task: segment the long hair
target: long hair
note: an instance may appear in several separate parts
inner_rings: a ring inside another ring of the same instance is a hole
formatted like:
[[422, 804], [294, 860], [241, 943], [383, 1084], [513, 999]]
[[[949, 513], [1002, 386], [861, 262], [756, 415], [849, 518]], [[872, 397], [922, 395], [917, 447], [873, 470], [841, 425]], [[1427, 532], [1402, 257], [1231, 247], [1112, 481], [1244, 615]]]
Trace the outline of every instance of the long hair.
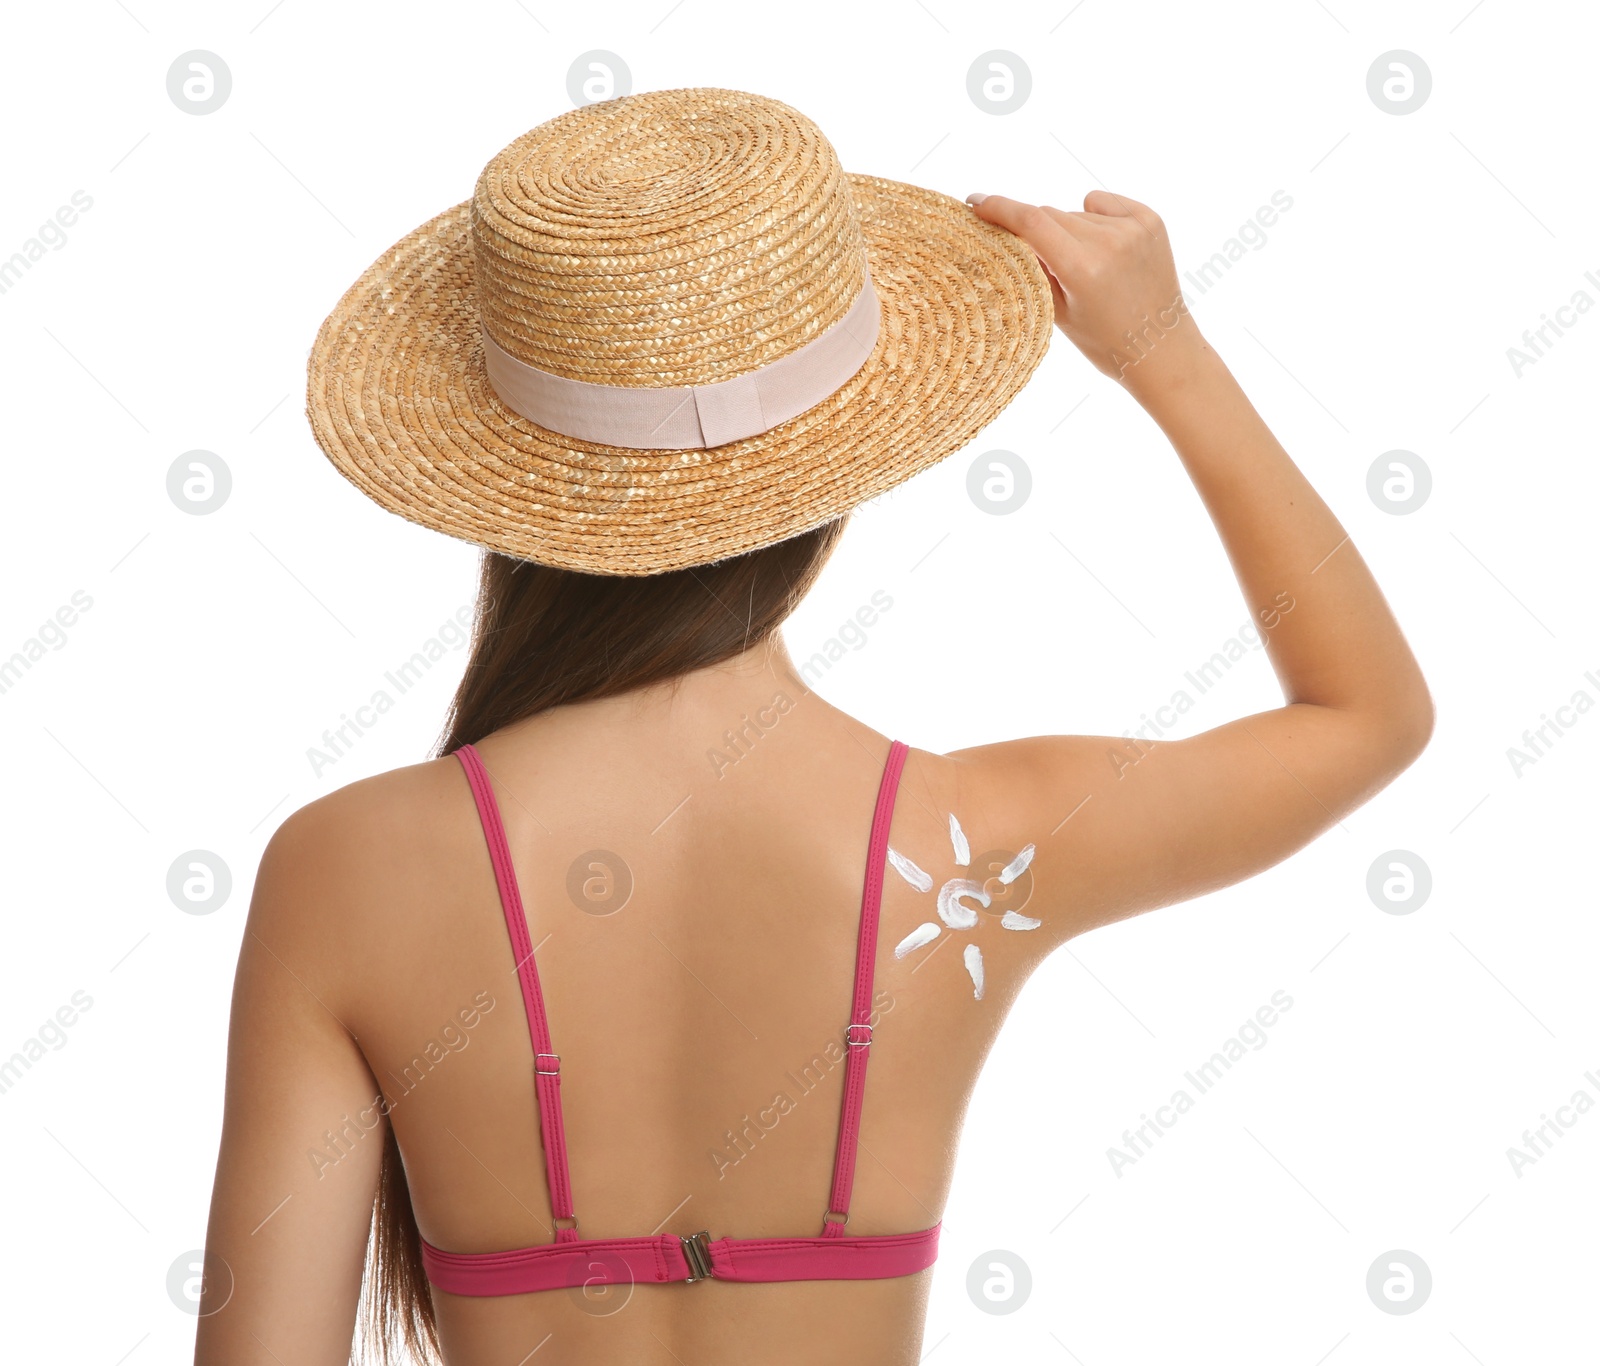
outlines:
[[[841, 517], [781, 543], [708, 565], [650, 576], [601, 576], [562, 570], [485, 551], [482, 562], [474, 628], [467, 664], [433, 757], [441, 757], [519, 720], [568, 703], [615, 695], [723, 662], [765, 639], [781, 625], [810, 588], [837, 543], [848, 519]], [[402, 1157], [390, 1123], [386, 1126], [359, 1316], [357, 1359], [386, 1363], [440, 1360], [437, 1329]]]

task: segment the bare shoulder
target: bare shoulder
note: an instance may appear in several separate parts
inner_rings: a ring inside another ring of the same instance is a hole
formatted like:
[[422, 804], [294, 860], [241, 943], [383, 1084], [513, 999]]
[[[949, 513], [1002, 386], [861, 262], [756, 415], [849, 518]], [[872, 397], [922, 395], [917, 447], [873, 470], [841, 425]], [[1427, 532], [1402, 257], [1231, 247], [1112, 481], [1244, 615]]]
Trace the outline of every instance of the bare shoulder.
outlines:
[[348, 784], [297, 808], [275, 831], [262, 855], [250, 911], [250, 930], [265, 943], [307, 960], [377, 952], [384, 928], [393, 928], [472, 841], [482, 841], [458, 761], [447, 757], [383, 772]]
[[1098, 747], [1093, 736], [1053, 736], [1004, 742], [943, 754], [914, 749], [908, 757], [894, 818], [890, 863], [905, 878], [909, 861], [913, 883], [925, 880], [942, 894], [941, 915], [951, 908], [957, 919], [993, 920], [1004, 928], [1029, 931], [1003, 940], [1019, 963], [1037, 957], [1091, 926], [1093, 897], [1087, 866], [1095, 820], [1083, 821], [1085, 798], [1092, 791]]
[[430, 836], [441, 828], [441, 816], [459, 807], [464, 789], [458, 761], [448, 756], [362, 778], [304, 804], [283, 821], [269, 843], [265, 858], [289, 862], [311, 874], [328, 876], [399, 857], [426, 845]]

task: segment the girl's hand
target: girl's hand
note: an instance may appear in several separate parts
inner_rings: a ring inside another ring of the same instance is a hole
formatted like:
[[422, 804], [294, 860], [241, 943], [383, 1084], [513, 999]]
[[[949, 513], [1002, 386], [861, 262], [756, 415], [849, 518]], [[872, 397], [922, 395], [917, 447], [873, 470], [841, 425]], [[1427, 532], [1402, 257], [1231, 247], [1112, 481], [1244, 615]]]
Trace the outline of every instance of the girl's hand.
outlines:
[[1205, 345], [1182, 297], [1165, 225], [1152, 208], [1124, 196], [1096, 189], [1085, 196], [1083, 212], [1069, 212], [994, 195], [968, 197], [979, 217], [1008, 229], [1031, 246], [1051, 278], [1056, 324], [1096, 368], [1137, 392], [1173, 370], [1171, 362]]

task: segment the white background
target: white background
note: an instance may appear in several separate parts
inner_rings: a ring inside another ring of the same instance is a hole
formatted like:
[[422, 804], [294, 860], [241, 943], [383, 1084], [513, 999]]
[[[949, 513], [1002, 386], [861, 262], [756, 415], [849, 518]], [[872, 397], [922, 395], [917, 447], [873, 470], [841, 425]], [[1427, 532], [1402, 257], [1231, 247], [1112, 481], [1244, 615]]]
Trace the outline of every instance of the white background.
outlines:
[[[219, 1128], [229, 987], [252, 875], [277, 822], [331, 787], [427, 757], [465, 655], [454, 655], [320, 776], [305, 751], [473, 595], [476, 552], [384, 513], [343, 481], [315, 448], [302, 412], [306, 349], [340, 292], [393, 240], [470, 193], [478, 168], [507, 141], [568, 107], [568, 67], [593, 48], [621, 55], [637, 89], [722, 84], [783, 98], [820, 123], [849, 170], [1075, 208], [1099, 184], [1149, 202], [1166, 218], [1181, 270], [1195, 270], [1281, 189], [1294, 203], [1217, 285], [1187, 294], [1201, 326], [1366, 556], [1424, 666], [1440, 711], [1432, 747], [1398, 782], [1301, 853], [1249, 883], [1074, 940], [1035, 976], [979, 1082], [946, 1221], [925, 1346], [933, 1362], [1507, 1363], [1594, 1360], [1599, 1115], [1590, 1110], [1519, 1177], [1506, 1151], [1600, 1073], [1591, 777], [1600, 719], [1592, 710], [1518, 776], [1506, 751], [1579, 689], [1600, 701], [1600, 643], [1593, 608], [1596, 309], [1518, 376], [1506, 351], [1581, 288], [1600, 302], [1592, 83], [1600, 36], [1592, 6], [1447, 3], [891, 3], [556, 5], [539, 0], [455, 0], [449, 5], [83, 3], [8, 10], [0, 257], [20, 248], [78, 190], [94, 204], [0, 299], [7, 505], [0, 659], [82, 590], [93, 605], [0, 699], [8, 766], [0, 1059], [82, 990], [94, 1003], [0, 1100], [8, 1360], [187, 1361], [195, 1322], [168, 1298], [168, 1266], [202, 1243]], [[973, 446], [865, 509], [785, 634], [799, 659], [881, 588], [894, 604], [821, 686], [831, 699], [896, 737], [938, 751], [1032, 732], [1125, 733], [1249, 620], [1205, 511], [1157, 429], [1058, 334], [1034, 382]], [[1279, 989], [1295, 1004], [1153, 1151], [1117, 1176], [1106, 1152]], [[1254, 651], [1196, 703], [1177, 735], [1281, 702], [1267, 658]], [[993, 517], [966, 496], [967, 466], [991, 448], [1022, 456], [1034, 490], [1019, 512]], [[166, 895], [167, 868], [192, 848], [220, 854], [235, 884], [215, 914], [185, 915]], [[188, 516], [167, 497], [168, 466], [194, 448], [222, 456], [234, 486], [219, 512]], [[191, 116], [168, 99], [166, 70], [190, 48], [221, 55], [234, 86], [215, 114]], [[1365, 1291], [1369, 1265], [1394, 1248], [1425, 1260], [1434, 1289], [1414, 1314], [1380, 1313]], [[1368, 98], [1367, 68], [1392, 48], [1419, 54], [1434, 77], [1427, 103], [1399, 117]], [[1033, 1292], [1013, 1314], [984, 1314], [966, 1292], [968, 1266], [994, 1248], [1027, 1262]], [[1427, 863], [1433, 894], [1411, 915], [1384, 914], [1366, 894], [1368, 867], [1396, 848]], [[1019, 111], [997, 117], [967, 97], [968, 67], [993, 48], [1021, 56], [1034, 87]], [[1434, 481], [1424, 507], [1393, 516], [1367, 495], [1368, 467], [1397, 447], [1420, 455]]]

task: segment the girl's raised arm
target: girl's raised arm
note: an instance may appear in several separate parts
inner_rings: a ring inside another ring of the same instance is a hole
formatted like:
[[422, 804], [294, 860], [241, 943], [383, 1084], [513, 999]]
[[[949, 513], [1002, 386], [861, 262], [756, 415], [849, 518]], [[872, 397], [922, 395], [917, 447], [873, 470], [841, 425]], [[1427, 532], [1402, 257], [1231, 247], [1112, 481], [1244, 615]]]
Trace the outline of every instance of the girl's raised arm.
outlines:
[[1240, 881], [1282, 860], [1377, 793], [1418, 757], [1431, 735], [1434, 709], [1422, 673], [1376, 582], [1342, 526], [1272, 434], [1184, 306], [1164, 224], [1150, 207], [1096, 190], [1080, 214], [986, 195], [974, 210], [1032, 245], [1053, 278], [1057, 324], [1097, 367], [1124, 386], [1166, 433], [1215, 524], [1284, 693], [1285, 705], [1174, 741], [1069, 735], [1037, 737], [959, 751], [963, 784], [999, 846], [1037, 845], [1035, 895], [1028, 914], [1043, 920], [1038, 932], [1001, 937], [1019, 965], [1087, 929]]

